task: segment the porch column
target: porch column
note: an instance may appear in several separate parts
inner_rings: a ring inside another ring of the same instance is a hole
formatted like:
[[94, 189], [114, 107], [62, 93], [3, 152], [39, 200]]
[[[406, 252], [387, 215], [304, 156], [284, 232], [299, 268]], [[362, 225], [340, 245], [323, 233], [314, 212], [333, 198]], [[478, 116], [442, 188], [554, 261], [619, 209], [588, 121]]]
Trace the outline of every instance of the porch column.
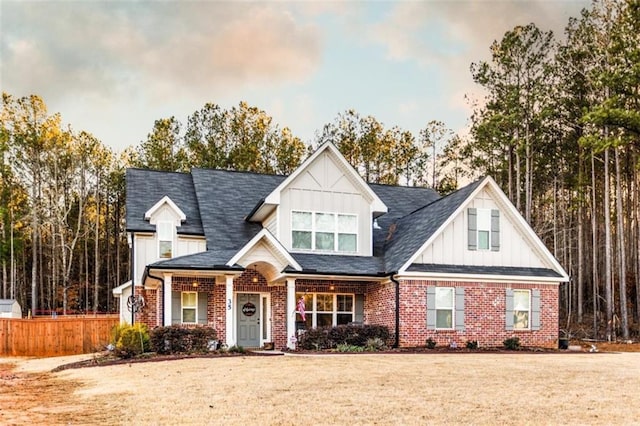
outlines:
[[226, 335], [225, 342], [228, 348], [235, 345], [233, 323], [234, 310], [233, 303], [233, 275], [226, 275], [226, 296], [225, 300], [226, 318]]
[[162, 290], [163, 292], [163, 326], [171, 326], [172, 322], [172, 274], [164, 274], [164, 285]]
[[294, 337], [296, 337], [295, 323], [296, 319], [295, 311], [296, 307], [295, 290], [295, 278], [287, 278], [287, 301], [286, 305], [287, 313], [287, 347], [290, 349], [295, 349], [296, 343], [295, 345]]

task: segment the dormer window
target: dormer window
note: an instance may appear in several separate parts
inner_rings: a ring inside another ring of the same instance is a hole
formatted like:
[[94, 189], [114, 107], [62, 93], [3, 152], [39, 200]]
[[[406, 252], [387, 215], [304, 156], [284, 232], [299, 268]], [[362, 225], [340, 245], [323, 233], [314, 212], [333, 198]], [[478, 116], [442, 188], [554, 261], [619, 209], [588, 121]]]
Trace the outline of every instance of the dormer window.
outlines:
[[292, 248], [295, 250], [311, 250], [337, 252], [353, 253], [357, 252], [357, 215], [313, 212], [292, 211]]
[[165, 221], [161, 221], [156, 224], [157, 229], [158, 247], [158, 257], [163, 259], [172, 258], [173, 250], [174, 224], [171, 222]]

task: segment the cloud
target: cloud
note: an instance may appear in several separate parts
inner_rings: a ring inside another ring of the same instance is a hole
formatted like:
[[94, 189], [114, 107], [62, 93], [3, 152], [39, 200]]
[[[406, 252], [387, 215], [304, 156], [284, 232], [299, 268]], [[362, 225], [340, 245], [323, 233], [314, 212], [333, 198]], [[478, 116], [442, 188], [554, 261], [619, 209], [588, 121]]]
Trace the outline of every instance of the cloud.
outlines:
[[196, 2], [3, 2], [1, 15], [3, 31], [1, 43], [3, 90], [9, 90], [18, 95], [34, 93], [55, 97], [89, 92], [101, 96], [149, 96], [164, 100], [178, 91], [215, 93], [224, 92], [231, 86], [266, 83], [273, 84], [286, 80], [302, 81], [312, 74], [320, 62], [322, 42], [318, 29], [312, 24], [298, 21], [284, 8], [258, 3]]

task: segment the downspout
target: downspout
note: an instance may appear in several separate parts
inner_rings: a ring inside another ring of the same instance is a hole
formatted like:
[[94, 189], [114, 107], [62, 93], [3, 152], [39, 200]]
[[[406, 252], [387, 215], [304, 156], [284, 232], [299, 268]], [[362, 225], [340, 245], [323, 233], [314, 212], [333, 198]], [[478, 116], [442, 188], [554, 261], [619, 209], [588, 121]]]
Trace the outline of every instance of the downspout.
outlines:
[[[130, 278], [132, 285], [132, 300], [135, 300], [135, 264], [134, 266], [135, 252], [134, 248], [135, 237], [133, 231], [130, 234]], [[133, 325], [135, 321], [135, 313], [132, 308], [131, 317], [131, 325]]]
[[[145, 271], [144, 276], [154, 279], [159, 280], [162, 284], [163, 295], [162, 312], [162, 325], [164, 328], [165, 320], [165, 313], [164, 298], [166, 294], [165, 292], [166, 290], [165, 281], [163, 277], [155, 276], [150, 274], [149, 272], [150, 268], [149, 265], [145, 267]], [[144, 277], [143, 279], [143, 284], [144, 282]]]
[[389, 277], [391, 281], [395, 283], [395, 340], [393, 348], [398, 348], [400, 340], [400, 330], [399, 332], [400, 324], [400, 284], [398, 280], [394, 276], [397, 272], [392, 272]]

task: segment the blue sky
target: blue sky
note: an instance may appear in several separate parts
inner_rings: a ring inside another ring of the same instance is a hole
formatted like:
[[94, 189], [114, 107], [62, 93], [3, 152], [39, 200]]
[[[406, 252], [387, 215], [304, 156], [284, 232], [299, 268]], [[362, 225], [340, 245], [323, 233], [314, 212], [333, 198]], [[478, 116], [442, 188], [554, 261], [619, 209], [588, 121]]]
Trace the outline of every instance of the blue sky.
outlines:
[[533, 23], [560, 36], [570, 16], [578, 16], [581, 9], [590, 5], [585, 0], [509, 1], [423, 1], [371, 2], [305, 1], [294, 2], [148, 1], [25, 1], [0, 0], [0, 88], [14, 96], [41, 95], [51, 112], [59, 112], [74, 130], [87, 130], [116, 151], [143, 141], [157, 119], [174, 116], [184, 123], [189, 115], [210, 101], [228, 109], [243, 101], [267, 111], [281, 127], [288, 127], [306, 143], [341, 112], [353, 108], [362, 115], [373, 115], [388, 128], [396, 126], [417, 134], [430, 120], [441, 120], [454, 131], [464, 133], [471, 111], [465, 95], [478, 99], [482, 94], [469, 75], [470, 63], [488, 59], [489, 45], [514, 26]]

